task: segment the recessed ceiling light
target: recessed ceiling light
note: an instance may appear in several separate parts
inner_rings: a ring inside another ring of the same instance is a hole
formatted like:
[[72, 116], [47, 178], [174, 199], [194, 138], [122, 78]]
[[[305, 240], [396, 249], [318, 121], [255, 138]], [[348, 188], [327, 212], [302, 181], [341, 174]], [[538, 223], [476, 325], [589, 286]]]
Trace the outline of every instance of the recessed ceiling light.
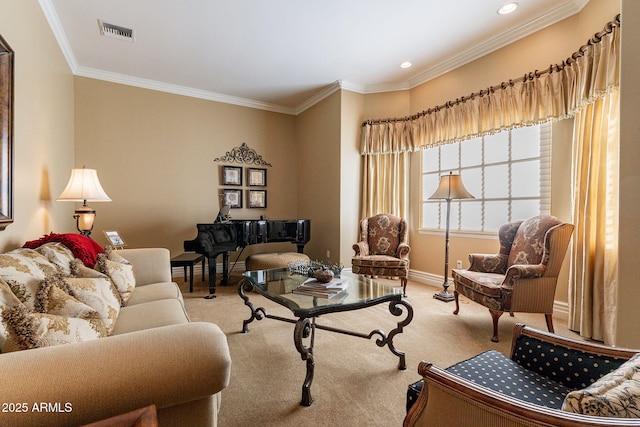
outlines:
[[497, 13], [501, 15], [505, 15], [514, 12], [517, 8], [519, 3], [515, 2], [510, 2], [505, 4], [498, 9]]
[[400, 67], [404, 69], [409, 68], [412, 66], [412, 63], [408, 61], [406, 61], [402, 63], [401, 62]]

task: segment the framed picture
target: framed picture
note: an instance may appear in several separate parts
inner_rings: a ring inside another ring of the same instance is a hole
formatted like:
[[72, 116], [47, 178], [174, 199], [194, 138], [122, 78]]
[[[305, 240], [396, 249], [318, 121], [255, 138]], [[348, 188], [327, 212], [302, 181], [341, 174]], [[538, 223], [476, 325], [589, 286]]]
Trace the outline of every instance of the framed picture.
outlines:
[[247, 190], [248, 208], [267, 208], [266, 190]]
[[103, 231], [104, 234], [107, 239], [112, 246], [117, 247], [123, 247], [127, 245], [120, 235], [118, 231]]
[[235, 185], [242, 186], [242, 167], [230, 166], [223, 166], [223, 172], [222, 181], [223, 185]]
[[224, 189], [223, 192], [223, 199], [224, 205], [228, 206], [231, 208], [242, 208], [242, 190]]
[[249, 186], [266, 186], [266, 174], [267, 170], [262, 168], [247, 168], [247, 178]]
[[13, 193], [14, 189], [13, 180], [13, 127], [14, 107], [13, 103], [14, 99], [14, 52], [0, 35], [0, 230], [4, 230], [8, 225], [14, 222], [13, 213]]

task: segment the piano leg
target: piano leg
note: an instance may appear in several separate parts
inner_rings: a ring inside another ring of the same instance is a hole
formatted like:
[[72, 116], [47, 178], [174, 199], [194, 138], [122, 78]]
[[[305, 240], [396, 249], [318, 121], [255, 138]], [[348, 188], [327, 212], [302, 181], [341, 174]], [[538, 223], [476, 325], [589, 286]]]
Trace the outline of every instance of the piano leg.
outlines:
[[229, 283], [229, 257], [230, 253], [228, 251], [223, 253], [223, 275], [221, 281], [221, 286], [227, 286]]
[[209, 268], [209, 294], [203, 298], [208, 299], [212, 299], [216, 298], [215, 292], [216, 288], [216, 283], [215, 285], [216, 277], [216, 256], [208, 258]]

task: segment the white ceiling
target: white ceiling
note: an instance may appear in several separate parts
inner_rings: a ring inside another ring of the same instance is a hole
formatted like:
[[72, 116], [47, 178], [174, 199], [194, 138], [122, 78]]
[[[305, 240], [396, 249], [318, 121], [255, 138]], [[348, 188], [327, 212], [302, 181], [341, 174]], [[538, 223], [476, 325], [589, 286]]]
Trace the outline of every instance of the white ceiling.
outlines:
[[[508, 0], [322, 0], [314, 2], [302, 0], [38, 0], [74, 74], [180, 94], [293, 114], [297, 114], [339, 87], [363, 93], [408, 89], [578, 12], [589, 0], [517, 0], [520, 6], [514, 14], [500, 16], [495, 11]], [[129, 42], [100, 35], [98, 20], [134, 30], [134, 42]], [[404, 70], [398, 66], [404, 61], [413, 62], [413, 67]]]

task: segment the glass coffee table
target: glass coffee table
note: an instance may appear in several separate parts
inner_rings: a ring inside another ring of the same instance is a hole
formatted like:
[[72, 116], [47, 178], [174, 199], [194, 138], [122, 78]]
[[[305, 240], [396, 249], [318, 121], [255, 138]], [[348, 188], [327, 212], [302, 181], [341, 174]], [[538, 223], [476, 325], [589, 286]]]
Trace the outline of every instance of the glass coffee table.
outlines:
[[[357, 337], [369, 339], [376, 336], [376, 344], [380, 347], [387, 346], [391, 352], [399, 358], [398, 368], [402, 370], [406, 369], [405, 353], [395, 348], [393, 341], [395, 336], [403, 331], [413, 318], [413, 310], [409, 302], [403, 299], [401, 288], [348, 272], [341, 272], [341, 278], [349, 282], [346, 291], [330, 298], [296, 294], [292, 291], [308, 279], [308, 277], [291, 273], [288, 268], [248, 271], [243, 274], [244, 278], [239, 285], [238, 292], [244, 303], [251, 311], [251, 317], [243, 321], [242, 333], [247, 333], [249, 323], [267, 318], [294, 323], [294, 344], [306, 364], [306, 375], [302, 388], [301, 406], [310, 406], [313, 401], [310, 390], [314, 374], [314, 364], [313, 349], [316, 328]], [[335, 313], [358, 310], [384, 303], [388, 303], [390, 313], [394, 316], [404, 315], [404, 319], [398, 322], [396, 327], [387, 334], [379, 329], [366, 333], [362, 333], [339, 329], [317, 323], [316, 321], [320, 316]], [[249, 294], [254, 291], [289, 309], [295, 318], [286, 318], [268, 314], [263, 307], [255, 307], [249, 300]], [[308, 345], [302, 342], [308, 338]]]

